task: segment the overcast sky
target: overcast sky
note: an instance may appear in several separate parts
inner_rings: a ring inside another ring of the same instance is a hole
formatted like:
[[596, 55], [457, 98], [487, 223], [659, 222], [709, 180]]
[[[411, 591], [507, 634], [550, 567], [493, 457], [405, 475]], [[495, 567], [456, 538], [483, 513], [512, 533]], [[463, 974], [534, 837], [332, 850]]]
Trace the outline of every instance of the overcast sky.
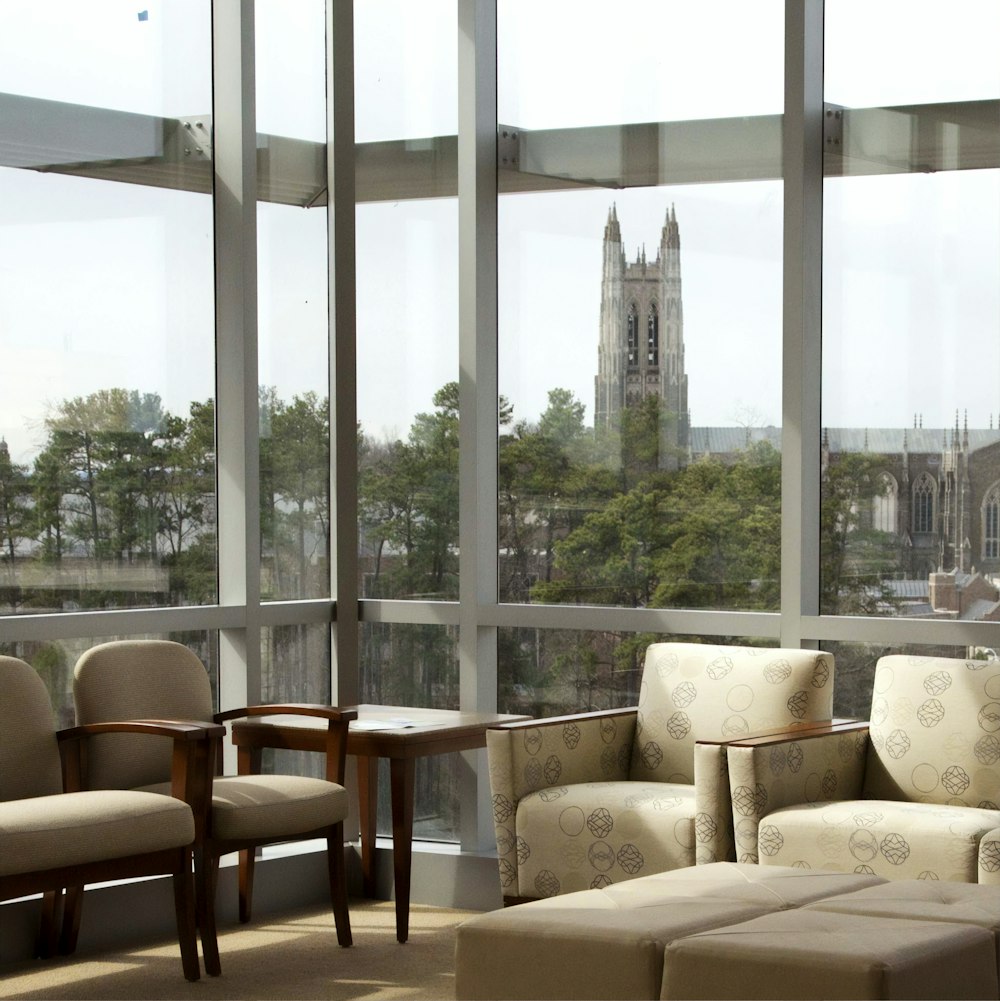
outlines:
[[[45, 404], [115, 385], [158, 393], [175, 413], [213, 393], [211, 208], [205, 196], [0, 168], [0, 335], [8, 377], [0, 404], [0, 432], [22, 462], [35, 451]], [[536, 418], [553, 386], [571, 389], [592, 413], [600, 295], [601, 238], [609, 207], [615, 201], [629, 258], [643, 245], [654, 255], [666, 209], [674, 204], [681, 230], [686, 359], [695, 424], [780, 423], [782, 185], [761, 182], [508, 196], [500, 200], [500, 385], [519, 417]], [[993, 171], [840, 179], [827, 183], [823, 423], [856, 426], [908, 426], [919, 411], [926, 427], [952, 423], [956, 407], [967, 409], [973, 427], [1000, 419], [1000, 177]], [[646, 1], [590, 4], [575, 0], [501, 0], [499, 26], [499, 120], [529, 129], [781, 112], [781, 3]], [[207, 113], [211, 108], [208, 0], [5, 1], [0, 6], [0, 91], [173, 117]], [[457, 209], [453, 199], [360, 206], [358, 216], [359, 416], [371, 432], [403, 435], [440, 385], [457, 377]], [[991, 0], [940, 5], [922, 0], [837, 0], [827, 6], [827, 100], [857, 107], [1000, 97], [1000, 64], [992, 50], [1000, 33], [1000, 5]], [[457, 116], [454, 4], [449, 0], [360, 0], [356, 7], [358, 140], [454, 134]], [[263, 205], [260, 214], [260, 376], [283, 395], [326, 388], [325, 228], [322, 211]], [[318, 140], [324, 135], [322, 5], [314, 0], [258, 0], [258, 130]]]

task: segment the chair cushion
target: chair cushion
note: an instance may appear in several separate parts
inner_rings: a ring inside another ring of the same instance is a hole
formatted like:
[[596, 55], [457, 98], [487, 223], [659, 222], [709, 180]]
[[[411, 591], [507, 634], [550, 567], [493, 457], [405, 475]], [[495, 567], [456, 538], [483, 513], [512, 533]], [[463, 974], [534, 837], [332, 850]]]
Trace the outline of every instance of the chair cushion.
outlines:
[[779, 809], [767, 815], [759, 826], [760, 864], [799, 865], [843, 871], [872, 872], [892, 880], [916, 878], [977, 882], [979, 841], [1000, 823], [1000, 813], [994, 810], [881, 800], [825, 802]]
[[34, 872], [147, 853], [187, 845], [193, 841], [195, 832], [192, 812], [185, 803], [172, 797], [137, 791], [106, 790], [61, 794], [0, 803], [0, 876]]
[[[276, 841], [319, 830], [342, 821], [348, 813], [348, 798], [346, 790], [341, 786], [322, 779], [290, 775], [269, 775], [215, 777], [213, 784], [212, 817], [212, 836], [222, 840]], [[144, 787], [142, 791], [169, 794], [170, 784], [163, 783]]]
[[661, 871], [695, 864], [695, 790], [693, 785], [651, 782], [622, 781], [586, 783], [549, 788], [524, 797], [517, 806], [518, 883], [522, 895], [543, 897], [610, 884]]

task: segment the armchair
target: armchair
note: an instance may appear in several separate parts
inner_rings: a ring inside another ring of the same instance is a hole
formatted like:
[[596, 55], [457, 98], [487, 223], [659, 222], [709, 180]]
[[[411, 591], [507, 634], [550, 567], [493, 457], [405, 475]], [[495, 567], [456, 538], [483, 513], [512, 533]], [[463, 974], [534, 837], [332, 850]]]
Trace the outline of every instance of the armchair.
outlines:
[[[195, 932], [195, 909], [191, 877], [191, 846], [196, 834], [192, 803], [203, 797], [210, 777], [207, 768], [209, 742], [220, 735], [223, 727], [145, 721], [114, 723], [57, 731], [47, 691], [37, 672], [22, 660], [0, 656], [0, 858], [0, 901], [37, 893], [43, 894], [43, 919], [38, 950], [45, 957], [56, 949], [58, 907], [65, 887], [73, 888], [66, 897], [58, 949], [66, 955], [75, 951], [80, 923], [84, 883], [162, 874], [173, 877], [176, 919], [184, 974], [189, 981], [200, 979]], [[85, 789], [81, 764], [86, 743], [98, 733], [127, 732], [138, 744], [165, 741], [172, 766], [170, 796], [131, 791]]]
[[[208, 674], [198, 657], [184, 645], [168, 641], [148, 640], [109, 642], [90, 649], [81, 656], [75, 667], [74, 695], [79, 723], [149, 717], [221, 722], [238, 717], [283, 714], [315, 715], [328, 719], [327, 779], [254, 773], [228, 777], [216, 775], [202, 815], [195, 815], [195, 860], [196, 900], [206, 971], [213, 976], [221, 971], [215, 936], [214, 898], [220, 856], [240, 852], [239, 913], [241, 922], [250, 920], [255, 847], [282, 842], [322, 837], [326, 838], [332, 907], [340, 946], [352, 945], [347, 896], [343, 825], [348, 809], [347, 791], [343, 788], [348, 724], [357, 712], [313, 705], [262, 705], [215, 713]], [[103, 788], [168, 793], [165, 749], [140, 749], [128, 736], [111, 735], [98, 738], [87, 761], [90, 779]]]
[[487, 732], [488, 762], [504, 903], [568, 893], [697, 863], [731, 860], [734, 852], [725, 742], [754, 732], [832, 716], [833, 655], [809, 650], [726, 647], [681, 643], [656, 643], [647, 648], [637, 707], [509, 724]]
[[1000, 811], [1000, 670], [996, 662], [893, 655], [880, 658], [875, 671], [870, 722], [838, 725], [796, 737], [782, 736], [733, 743], [728, 750], [736, 839], [741, 860], [874, 874], [889, 879], [927, 878], [963, 882], [989, 881], [1000, 868], [996, 853]]

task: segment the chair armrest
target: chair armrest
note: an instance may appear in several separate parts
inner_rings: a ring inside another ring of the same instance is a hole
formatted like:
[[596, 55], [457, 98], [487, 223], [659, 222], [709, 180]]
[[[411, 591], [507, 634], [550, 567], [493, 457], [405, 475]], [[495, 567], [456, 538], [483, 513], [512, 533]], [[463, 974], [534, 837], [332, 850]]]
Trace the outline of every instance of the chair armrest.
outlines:
[[147, 720], [130, 720], [84, 724], [61, 730], [56, 733], [62, 758], [65, 792], [76, 792], [85, 788], [84, 777], [86, 773], [86, 742], [92, 736], [110, 733], [129, 733], [171, 738], [173, 742], [171, 781], [171, 794], [191, 806], [199, 836], [206, 821], [211, 801], [212, 781], [217, 744], [225, 734], [225, 728], [218, 724], [193, 721]]
[[516, 828], [517, 803], [526, 795], [550, 786], [627, 778], [638, 710], [632, 708], [603, 711], [502, 724], [486, 731], [489, 777], [501, 883], [506, 898], [517, 885], [518, 839]]
[[[328, 781], [343, 785], [345, 781], [348, 731], [350, 721], [358, 718], [357, 710], [319, 704], [293, 703], [261, 704], [222, 711], [215, 714], [214, 719], [219, 723], [234, 719], [282, 715], [303, 716], [328, 720], [325, 753], [326, 764], [325, 776]], [[238, 752], [240, 774], [260, 773], [262, 754], [259, 748], [239, 747]]]
[[627, 779], [637, 719], [637, 708], [628, 708], [513, 722], [487, 730], [488, 748], [492, 747], [491, 755], [506, 757], [505, 768], [511, 775], [511, 789], [514, 804], [529, 793], [549, 787], [592, 781], [611, 781]]
[[734, 741], [726, 746], [737, 852], [739, 861], [758, 862], [758, 826], [768, 814], [783, 807], [823, 801], [841, 801], [861, 798], [868, 741], [868, 722], [833, 722], [821, 724], [802, 724], [779, 733]]

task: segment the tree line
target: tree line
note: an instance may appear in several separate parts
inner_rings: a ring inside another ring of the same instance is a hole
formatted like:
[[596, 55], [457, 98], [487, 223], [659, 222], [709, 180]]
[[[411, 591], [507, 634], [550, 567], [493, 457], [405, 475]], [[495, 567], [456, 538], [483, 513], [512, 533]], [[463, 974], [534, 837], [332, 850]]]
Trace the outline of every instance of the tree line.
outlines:
[[[587, 427], [584, 406], [569, 390], [555, 388], [538, 420], [516, 419], [508, 400], [498, 404], [498, 594], [503, 602], [564, 603], [626, 607], [777, 610], [780, 590], [780, 452], [767, 443], [751, 444], [733, 455], [690, 458], [670, 444], [671, 416], [654, 396], [626, 409], [613, 429]], [[215, 507], [215, 414], [212, 400], [192, 402], [185, 416], [168, 413], [157, 395], [112, 389], [58, 403], [43, 419], [44, 442], [30, 467], [14, 463], [0, 447], [0, 602], [12, 611], [139, 604], [197, 604], [217, 601]], [[458, 385], [449, 382], [434, 395], [431, 410], [416, 416], [405, 440], [379, 440], [358, 428], [362, 597], [455, 600], [458, 595]], [[329, 401], [309, 392], [283, 401], [273, 388], [260, 389], [260, 486], [262, 590], [267, 598], [297, 598], [327, 595], [329, 530]], [[503, 629], [500, 638], [501, 703], [520, 710], [541, 691], [554, 708], [593, 708], [633, 701], [643, 652], [651, 636]], [[880, 489], [878, 456], [840, 456], [825, 473], [822, 497], [822, 610], [828, 614], [883, 610], [893, 600], [881, 583], [892, 569], [892, 555], [878, 534], [865, 529], [861, 513]], [[458, 704], [454, 638], [445, 627], [370, 623], [363, 628], [363, 692], [370, 701], [404, 704]], [[58, 569], [84, 563], [94, 577], [88, 588], [61, 584]], [[139, 567], [158, 572], [153, 591], [130, 593], [128, 569]]]

